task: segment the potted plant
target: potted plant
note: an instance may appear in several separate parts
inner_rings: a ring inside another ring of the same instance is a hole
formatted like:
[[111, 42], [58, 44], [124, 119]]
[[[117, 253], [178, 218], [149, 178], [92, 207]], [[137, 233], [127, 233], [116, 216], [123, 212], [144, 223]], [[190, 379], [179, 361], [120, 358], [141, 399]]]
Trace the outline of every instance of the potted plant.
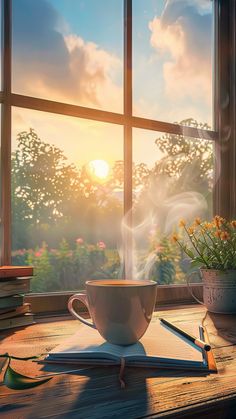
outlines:
[[183, 229], [183, 234], [174, 234], [172, 238], [180, 247], [186, 255], [190, 258], [192, 267], [199, 267], [203, 283], [203, 302], [209, 311], [216, 313], [236, 313], [236, 220], [228, 221], [220, 216], [215, 216], [211, 222], [201, 221], [201, 218], [196, 218], [192, 226], [188, 226], [184, 220], [180, 220], [179, 226]]

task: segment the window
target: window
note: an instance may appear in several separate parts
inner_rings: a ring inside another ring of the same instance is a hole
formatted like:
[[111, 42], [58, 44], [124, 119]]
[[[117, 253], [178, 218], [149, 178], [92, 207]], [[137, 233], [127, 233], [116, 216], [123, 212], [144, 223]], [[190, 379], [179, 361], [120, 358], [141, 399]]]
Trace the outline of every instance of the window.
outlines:
[[12, 247], [12, 261], [13, 265], [28, 264], [35, 266], [37, 275], [32, 279], [32, 291], [40, 292], [73, 290], [84, 287], [85, 280], [90, 277], [98, 278], [104, 275], [114, 277], [118, 274], [120, 267], [118, 251], [121, 246], [120, 228], [123, 212], [123, 135], [121, 126], [106, 123], [14, 107], [12, 111]]
[[233, 34], [234, 14], [228, 1], [194, 0], [134, 0], [85, 0], [51, 0], [34, 2], [27, 0], [1, 0], [1, 10], [3, 15], [2, 90], [0, 97], [2, 105], [2, 163], [1, 167], [2, 231], [2, 264], [35, 264], [37, 274], [33, 282], [33, 291], [38, 292], [73, 290], [83, 287], [86, 278], [148, 276], [162, 284], [183, 283], [185, 270], [182, 254], [176, 253], [168, 237], [183, 216], [191, 222], [195, 216], [210, 217], [215, 210], [226, 216], [234, 211], [233, 195], [228, 200], [229, 190], [234, 191], [235, 177], [231, 176], [229, 186], [226, 177], [233, 173], [232, 148], [233, 92], [230, 88], [234, 71], [229, 72], [234, 50], [228, 56], [224, 51], [225, 42], [233, 47]]

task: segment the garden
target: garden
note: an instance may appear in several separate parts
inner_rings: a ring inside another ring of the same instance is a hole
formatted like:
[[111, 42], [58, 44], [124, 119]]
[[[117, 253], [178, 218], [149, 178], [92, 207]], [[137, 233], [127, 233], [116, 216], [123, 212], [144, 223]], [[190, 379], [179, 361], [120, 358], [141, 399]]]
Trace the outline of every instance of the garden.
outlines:
[[[32, 292], [43, 292], [82, 289], [87, 279], [118, 278], [123, 277], [122, 236], [124, 165], [123, 161], [116, 161], [108, 178], [102, 183], [90, 176], [84, 165], [80, 169], [68, 161], [63, 151], [51, 144], [42, 140], [32, 128], [27, 132], [22, 132], [18, 134], [15, 148], [12, 153], [12, 264], [17, 265], [33, 265], [35, 269], [32, 285]], [[164, 184], [166, 197], [175, 205], [176, 193], [190, 197], [193, 192], [206, 202], [205, 220], [211, 216], [212, 166], [212, 143], [204, 139], [197, 142], [182, 135], [164, 134], [154, 141], [162, 156], [151, 169], [145, 163], [133, 164], [133, 208], [134, 218], [141, 218], [146, 210], [144, 206], [149, 188], [154, 178], [156, 185]], [[136, 250], [136, 267], [139, 277], [147, 276], [161, 284], [182, 283], [187, 268], [181, 250], [172, 243], [166, 233], [160, 230], [161, 220], [158, 226], [147, 231], [141, 245]], [[189, 118], [184, 124], [202, 128], [206, 127]], [[163, 182], [163, 178], [168, 179], [168, 187]], [[150, 259], [152, 263], [147, 267], [147, 263]], [[188, 174], [194, 171], [194, 176]]]

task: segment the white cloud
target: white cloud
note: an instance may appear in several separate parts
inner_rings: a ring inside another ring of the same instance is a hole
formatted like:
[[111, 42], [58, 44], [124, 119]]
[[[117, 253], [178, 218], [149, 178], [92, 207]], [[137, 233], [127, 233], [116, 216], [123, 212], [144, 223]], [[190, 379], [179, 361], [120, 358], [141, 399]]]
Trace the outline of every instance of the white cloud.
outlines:
[[122, 88], [117, 81], [122, 73], [122, 64], [120, 59], [94, 43], [89, 42], [72, 33], [64, 37], [61, 27], [61, 17], [52, 6], [44, 0], [33, 2], [29, 0], [21, 0], [21, 6], [16, 1], [13, 26], [14, 30], [13, 37], [13, 87], [15, 92], [63, 102], [111, 110], [115, 112], [121, 112], [123, 103], [122, 96]]
[[121, 111], [120, 104], [122, 104], [122, 88], [113, 81], [117, 72], [121, 71], [122, 67], [121, 61], [117, 57], [98, 47], [95, 43], [89, 42], [85, 42], [82, 38], [75, 35], [69, 35], [64, 38], [69, 52], [69, 61], [70, 75], [73, 82], [73, 90], [75, 98], [79, 98], [81, 104], [89, 106], [95, 105], [111, 109], [114, 111]]
[[209, 12], [209, 1], [203, 0], [200, 3], [193, 0], [167, 0], [164, 11], [161, 16], [154, 18], [149, 24], [151, 35], [150, 41], [152, 46], [159, 55], [163, 57], [163, 74], [165, 85], [165, 93], [170, 97], [174, 97], [179, 100], [189, 98], [189, 100], [196, 101], [200, 100], [209, 106], [212, 99], [212, 80], [211, 53], [211, 15]]

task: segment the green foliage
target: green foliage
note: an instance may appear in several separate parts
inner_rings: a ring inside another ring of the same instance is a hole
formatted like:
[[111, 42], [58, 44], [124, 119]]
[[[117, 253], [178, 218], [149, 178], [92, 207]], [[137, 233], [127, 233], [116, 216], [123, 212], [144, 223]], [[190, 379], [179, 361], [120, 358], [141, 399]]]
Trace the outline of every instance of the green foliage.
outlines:
[[77, 239], [75, 250], [70, 250], [67, 240], [63, 239], [58, 250], [55, 254], [54, 261], [54, 267], [56, 268], [57, 276], [57, 283], [61, 285], [63, 289], [78, 289], [83, 288], [86, 280], [89, 279], [95, 279], [106, 262], [105, 248], [100, 248], [99, 243], [96, 245], [89, 245], [81, 239]]
[[155, 262], [152, 267], [150, 275], [150, 279], [154, 280], [155, 281], [160, 285], [164, 285], [174, 283], [175, 281], [176, 272], [174, 264], [172, 259], [170, 258], [165, 254], [159, 253], [160, 254], [157, 253]]
[[22, 218], [28, 220], [36, 224], [54, 222], [64, 214], [64, 202], [73, 195], [75, 188], [77, 187], [75, 166], [66, 162], [67, 160], [62, 151], [53, 145], [42, 141], [34, 131], [35, 130], [31, 129], [28, 133], [24, 132], [18, 134], [16, 151], [12, 152], [12, 185], [14, 193], [13, 198], [13, 204], [17, 205]]
[[80, 237], [76, 242], [75, 246], [71, 247], [65, 239], [62, 239], [58, 249], [49, 249], [45, 242], [42, 243], [42, 246], [35, 249], [24, 250], [20, 250], [13, 252], [13, 265], [24, 265], [28, 264], [34, 266], [34, 275], [31, 281], [31, 290], [34, 292], [40, 292], [69, 290], [79, 290], [83, 288], [87, 279], [96, 279], [115, 278], [119, 277], [120, 263], [118, 253], [114, 250], [106, 249], [105, 243], [101, 241], [94, 245], [90, 245], [83, 241]]
[[148, 278], [156, 282], [160, 285], [170, 284], [176, 282], [182, 282], [183, 280], [179, 266], [180, 259], [181, 257], [180, 253], [176, 247], [170, 243], [170, 241], [165, 237], [160, 238], [160, 234], [157, 230], [155, 235], [152, 234], [150, 238], [150, 244], [149, 253], [142, 256], [138, 269], [141, 273], [140, 279]]
[[28, 264], [35, 267], [35, 276], [32, 278], [31, 283], [32, 290], [36, 292], [50, 291], [54, 291], [57, 286], [57, 278], [53, 268], [50, 261], [50, 254], [47, 245], [44, 241], [41, 248], [36, 248], [35, 252], [31, 251], [28, 254]]
[[[212, 142], [204, 138], [197, 139], [179, 134], [173, 134], [165, 133], [156, 139], [155, 143], [162, 156], [155, 164], [154, 169], [148, 169], [147, 165], [143, 163], [133, 167], [133, 188], [143, 187], [144, 192], [151, 180], [155, 178], [157, 184], [159, 179], [162, 183], [163, 176], [167, 176], [172, 182], [169, 183], [170, 187], [168, 191], [168, 196], [181, 192], [192, 191], [201, 192], [206, 198], [211, 192], [213, 181], [213, 151]], [[191, 118], [182, 121], [178, 124], [183, 125], [183, 132], [185, 126], [208, 130], [210, 127], [206, 124], [199, 123], [195, 120]]]
[[[175, 177], [180, 191], [185, 190], [189, 186], [191, 190], [198, 191], [202, 191], [206, 193], [206, 189], [210, 188], [212, 184], [213, 154], [212, 142], [206, 139], [196, 139], [182, 135], [170, 134], [165, 134], [156, 139], [155, 143], [164, 156], [157, 164], [154, 171], [158, 174], [166, 174], [170, 177]], [[192, 119], [188, 119], [180, 122], [181, 125], [207, 130], [210, 127], [206, 124], [202, 124]], [[186, 179], [186, 175], [190, 176], [190, 179]], [[191, 167], [191, 171], [187, 168]]]

